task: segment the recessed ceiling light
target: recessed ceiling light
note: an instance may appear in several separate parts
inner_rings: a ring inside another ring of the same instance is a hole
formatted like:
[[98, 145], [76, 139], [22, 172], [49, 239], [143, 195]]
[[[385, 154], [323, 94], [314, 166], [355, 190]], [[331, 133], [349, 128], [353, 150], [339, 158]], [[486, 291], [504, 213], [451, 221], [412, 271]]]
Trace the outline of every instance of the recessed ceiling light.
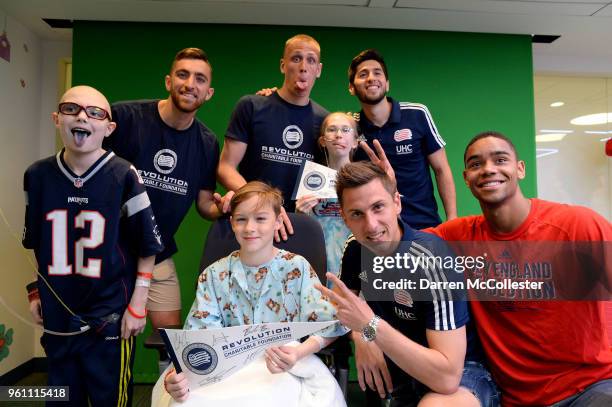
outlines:
[[554, 102], [550, 104], [550, 107], [560, 107], [564, 105], [564, 102], [560, 101], [556, 101], [558, 102]]
[[548, 133], [546, 134], [540, 134], [536, 135], [536, 142], [553, 142], [562, 140], [566, 135], [567, 134], [561, 133]]
[[573, 133], [573, 130], [555, 129], [541, 129], [540, 132], [543, 133], [557, 133], [568, 134]]
[[585, 134], [594, 134], [599, 135], [612, 134], [612, 131], [584, 131]]
[[607, 113], [599, 113], [581, 116], [575, 118], [570, 121], [571, 124], [576, 125], [595, 125], [604, 124], [612, 122], [612, 111]]

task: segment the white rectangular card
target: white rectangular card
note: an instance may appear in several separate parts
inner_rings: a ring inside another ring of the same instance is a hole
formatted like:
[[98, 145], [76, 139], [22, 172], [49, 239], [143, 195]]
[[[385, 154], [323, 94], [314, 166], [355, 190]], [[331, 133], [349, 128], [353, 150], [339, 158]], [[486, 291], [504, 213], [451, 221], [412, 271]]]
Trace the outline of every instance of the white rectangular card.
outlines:
[[320, 198], [326, 199], [337, 198], [335, 187], [337, 171], [326, 166], [318, 164], [308, 160], [304, 160], [294, 189], [292, 199], [296, 200], [305, 195], [315, 195]]

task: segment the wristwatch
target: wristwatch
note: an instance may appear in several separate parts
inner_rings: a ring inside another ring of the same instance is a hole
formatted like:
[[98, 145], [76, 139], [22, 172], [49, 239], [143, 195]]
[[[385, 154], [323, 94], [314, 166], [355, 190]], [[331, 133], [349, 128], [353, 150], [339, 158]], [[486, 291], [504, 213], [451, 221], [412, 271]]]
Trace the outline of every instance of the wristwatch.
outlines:
[[375, 315], [362, 330], [362, 339], [366, 342], [370, 342], [374, 340], [376, 338], [377, 326], [381, 318], [379, 316]]

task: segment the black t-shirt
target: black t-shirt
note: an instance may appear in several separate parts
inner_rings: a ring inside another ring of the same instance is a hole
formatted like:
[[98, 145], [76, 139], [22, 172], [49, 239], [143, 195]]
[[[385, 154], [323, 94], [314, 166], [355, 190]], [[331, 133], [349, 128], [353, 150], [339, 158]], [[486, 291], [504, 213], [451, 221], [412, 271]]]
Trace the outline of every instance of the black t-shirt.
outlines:
[[248, 144], [247, 149], [237, 171], [248, 181], [258, 180], [267, 182], [281, 190], [284, 198], [285, 208], [290, 211], [294, 211], [295, 203], [290, 200], [298, 175], [300, 166], [304, 160], [316, 161], [320, 159], [320, 150], [317, 143], [321, 124], [328, 112], [312, 100], [305, 106], [294, 105], [285, 101], [276, 92], [268, 97], [253, 95], [244, 96], [238, 102], [233, 112], [225, 137]]
[[156, 100], [114, 103], [112, 107], [113, 120], [117, 123], [117, 128], [105, 141], [104, 145], [135, 165], [146, 186], [166, 250], [156, 257], [156, 263], [160, 262], [177, 252], [174, 236], [192, 204], [196, 201], [200, 190], [214, 191], [216, 187], [216, 170], [219, 159], [219, 147], [215, 134], [196, 118], [190, 127], [180, 131], [166, 125], [160, 117]]

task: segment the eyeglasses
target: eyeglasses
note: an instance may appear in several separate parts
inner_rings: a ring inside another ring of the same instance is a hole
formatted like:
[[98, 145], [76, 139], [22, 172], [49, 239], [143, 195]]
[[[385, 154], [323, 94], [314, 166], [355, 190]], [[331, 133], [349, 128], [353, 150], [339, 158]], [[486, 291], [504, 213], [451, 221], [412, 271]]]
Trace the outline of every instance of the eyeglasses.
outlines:
[[59, 103], [58, 110], [59, 112], [66, 115], [78, 115], [82, 110], [86, 112], [87, 117], [98, 120], [103, 120], [108, 118], [110, 120], [111, 116], [109, 112], [102, 108], [95, 106], [88, 106], [84, 107], [76, 103], [70, 102]]
[[351, 134], [354, 130], [352, 127], [346, 126], [340, 127], [330, 126], [325, 129], [324, 134], [324, 138], [327, 139], [331, 139], [335, 138], [338, 132], [339, 132], [344, 136]]

